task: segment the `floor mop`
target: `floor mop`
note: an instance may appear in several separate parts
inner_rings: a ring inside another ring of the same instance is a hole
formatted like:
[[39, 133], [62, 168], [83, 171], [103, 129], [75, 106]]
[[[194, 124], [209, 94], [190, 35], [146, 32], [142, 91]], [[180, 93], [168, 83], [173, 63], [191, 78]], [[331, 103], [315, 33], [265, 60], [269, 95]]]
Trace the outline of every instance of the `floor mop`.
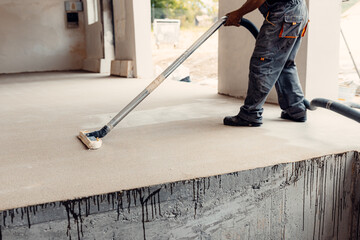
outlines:
[[[108, 123], [102, 128], [100, 130], [91, 132], [86, 130], [80, 131], [78, 137], [88, 148], [93, 150], [98, 149], [102, 146], [102, 138], [106, 136], [120, 121], [124, 118], [154, 90], [179, 66], [198, 48], [214, 33], [226, 22], [227, 19], [226, 15], [220, 19], [212, 26], [194, 43], [176, 60], [166, 69], [123, 109]], [[258, 30], [255, 25], [248, 20], [243, 18], [240, 23], [240, 25], [245, 27], [256, 38], [258, 34]]]

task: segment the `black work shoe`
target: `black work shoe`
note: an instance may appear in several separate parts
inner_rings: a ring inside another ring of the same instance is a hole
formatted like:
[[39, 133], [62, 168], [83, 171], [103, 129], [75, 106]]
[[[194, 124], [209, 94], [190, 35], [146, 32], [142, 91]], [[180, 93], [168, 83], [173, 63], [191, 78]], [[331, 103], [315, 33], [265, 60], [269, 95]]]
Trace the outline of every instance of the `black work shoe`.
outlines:
[[233, 126], [244, 126], [253, 127], [257, 127], [261, 126], [262, 123], [260, 123], [250, 122], [242, 119], [237, 115], [235, 116], [229, 116], [225, 117], [223, 121], [224, 125]]
[[298, 118], [296, 118], [296, 119], [292, 117], [287, 113], [284, 111], [282, 111], [281, 114], [281, 118], [284, 119], [293, 121], [298, 122], [306, 122], [307, 118], [306, 115], [302, 117]]

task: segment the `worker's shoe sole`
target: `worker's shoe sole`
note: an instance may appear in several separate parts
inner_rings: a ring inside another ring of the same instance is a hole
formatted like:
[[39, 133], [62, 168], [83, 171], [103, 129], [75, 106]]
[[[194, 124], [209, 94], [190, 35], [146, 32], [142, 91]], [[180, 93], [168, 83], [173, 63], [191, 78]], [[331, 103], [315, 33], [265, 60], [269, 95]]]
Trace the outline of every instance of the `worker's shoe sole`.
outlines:
[[283, 119], [290, 120], [296, 122], [306, 122], [307, 120], [306, 114], [304, 117], [296, 118], [296, 119], [292, 117], [287, 113], [283, 111], [282, 110], [281, 117]]
[[235, 116], [229, 116], [225, 117], [223, 121], [224, 125], [231, 126], [242, 126], [253, 127], [257, 127], [261, 126], [262, 123], [256, 123], [247, 121], [242, 119], [237, 115]]

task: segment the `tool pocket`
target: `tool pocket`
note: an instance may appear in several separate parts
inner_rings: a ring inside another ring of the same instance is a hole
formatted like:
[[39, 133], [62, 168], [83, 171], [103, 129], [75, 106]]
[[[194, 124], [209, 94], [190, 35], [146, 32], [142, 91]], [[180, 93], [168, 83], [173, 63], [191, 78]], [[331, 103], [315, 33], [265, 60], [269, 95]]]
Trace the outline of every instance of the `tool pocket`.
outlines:
[[284, 19], [283, 23], [279, 36], [281, 38], [296, 38], [300, 36], [301, 31], [303, 31], [303, 29], [301, 29], [303, 18], [302, 16], [285, 16]]

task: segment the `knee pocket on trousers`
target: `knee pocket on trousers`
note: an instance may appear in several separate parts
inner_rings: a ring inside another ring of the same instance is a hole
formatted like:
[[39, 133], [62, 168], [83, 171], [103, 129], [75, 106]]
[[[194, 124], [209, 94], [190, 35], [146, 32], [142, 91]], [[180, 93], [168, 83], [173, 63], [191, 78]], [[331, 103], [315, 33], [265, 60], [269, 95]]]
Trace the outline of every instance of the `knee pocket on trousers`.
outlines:
[[271, 67], [273, 60], [274, 59], [270, 57], [265, 55], [258, 54], [254, 54], [251, 58], [250, 63], [250, 71], [257, 74], [268, 74], [272, 73], [272, 67]]

